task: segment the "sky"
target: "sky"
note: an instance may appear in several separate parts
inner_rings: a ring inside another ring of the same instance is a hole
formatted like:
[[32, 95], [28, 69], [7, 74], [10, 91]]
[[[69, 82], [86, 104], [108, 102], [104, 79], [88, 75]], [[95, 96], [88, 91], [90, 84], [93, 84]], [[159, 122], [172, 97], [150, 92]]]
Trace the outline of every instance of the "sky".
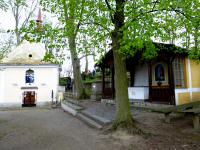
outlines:
[[[8, 30], [9, 29], [14, 29], [15, 25], [14, 18], [12, 15], [12, 14], [9, 10], [6, 12], [5, 12], [1, 10], [0, 11], [0, 29]], [[72, 72], [72, 68], [71, 61], [72, 60], [66, 59], [62, 66], [62, 70], [61, 75], [64, 76], [68, 75], [70, 73], [68, 72]], [[93, 60], [93, 58], [94, 57], [90, 56], [88, 58], [89, 61], [88, 68], [91, 72], [94, 68], [94, 64], [95, 64]], [[81, 59], [80, 63], [81, 67], [81, 71], [84, 71], [85, 67], [85, 58]], [[33, 14], [36, 16], [37, 16], [39, 8], [37, 8], [35, 13]], [[70, 51], [66, 52], [66, 57], [71, 55], [70, 54], [69, 52]], [[47, 16], [48, 15], [43, 12], [42, 13], [43, 16]], [[45, 22], [45, 17], [43, 17], [43, 18]], [[36, 17], [35, 18], [36, 20]]]
[[1, 10], [0, 11], [0, 24], [1, 30], [2, 28], [6, 30], [7, 29], [14, 29], [14, 25], [15, 27], [14, 22], [14, 18], [10, 12], [5, 12]]

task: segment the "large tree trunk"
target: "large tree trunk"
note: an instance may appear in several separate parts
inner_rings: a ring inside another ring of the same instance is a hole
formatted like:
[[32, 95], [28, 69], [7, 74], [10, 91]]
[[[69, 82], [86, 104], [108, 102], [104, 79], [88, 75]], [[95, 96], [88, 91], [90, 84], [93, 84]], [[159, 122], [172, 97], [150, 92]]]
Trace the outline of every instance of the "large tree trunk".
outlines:
[[75, 91], [74, 90], [75, 95], [74, 95], [76, 99], [81, 99], [85, 98], [86, 95], [82, 81], [80, 69], [80, 61], [79, 61], [76, 49], [75, 36], [74, 38], [73, 36], [68, 38], [70, 51], [71, 55], [72, 64], [73, 68], [74, 81]]
[[113, 48], [115, 74], [115, 89], [116, 93], [115, 97], [116, 97], [117, 108], [117, 112], [115, 120], [116, 123], [119, 124], [125, 122], [129, 123], [132, 122], [132, 117], [130, 109], [130, 105], [128, 95], [128, 83], [127, 78], [126, 63], [124, 58], [123, 60], [123, 57], [119, 52], [120, 47], [119, 40], [121, 40], [121, 36], [119, 32], [113, 32], [112, 36]]
[[117, 111], [115, 121], [115, 125], [124, 124], [125, 126], [128, 124], [132, 124], [133, 121], [131, 113], [129, 100], [128, 95], [128, 83], [127, 79], [126, 62], [122, 55], [121, 53], [120, 55], [121, 44], [120, 44], [123, 38], [123, 34], [122, 30], [124, 23], [124, 5], [125, 1], [123, 0], [116, 0], [116, 8], [113, 20], [115, 27], [114, 31], [112, 32], [112, 36], [113, 52], [114, 58], [115, 78], [115, 84], [116, 96], [115, 94], [117, 106]]
[[89, 72], [88, 71], [88, 57], [86, 53], [85, 60], [86, 61], [85, 68], [85, 73]]
[[[62, 0], [62, 3], [64, 11], [65, 18], [66, 24], [66, 30], [67, 30], [69, 35], [68, 36], [69, 47], [71, 56], [72, 63], [73, 69], [74, 83], [75, 89], [74, 94], [74, 98], [78, 99], [82, 99], [86, 98], [86, 95], [82, 80], [80, 69], [80, 63], [77, 52], [76, 47], [76, 31], [77, 27], [75, 24], [75, 11], [76, 1], [72, 0], [68, 1], [68, 6], [66, 0]], [[69, 13], [68, 11], [69, 8]]]

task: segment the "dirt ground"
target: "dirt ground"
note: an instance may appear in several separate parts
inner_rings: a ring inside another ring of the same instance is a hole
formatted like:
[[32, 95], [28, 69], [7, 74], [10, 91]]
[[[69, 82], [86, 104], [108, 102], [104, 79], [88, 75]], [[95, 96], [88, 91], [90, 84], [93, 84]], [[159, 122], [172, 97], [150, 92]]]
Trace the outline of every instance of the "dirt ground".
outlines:
[[[128, 147], [129, 150], [186, 150], [200, 150], [200, 130], [194, 130], [192, 123], [192, 116], [184, 117], [179, 114], [171, 114], [172, 120], [171, 118], [171, 123], [165, 123], [163, 114], [155, 113], [149, 111], [139, 110], [133, 107], [132, 106], [131, 112], [132, 110], [133, 118], [136, 120], [138, 127], [142, 129], [148, 135], [142, 136], [134, 136], [130, 137], [121, 133], [114, 134], [114, 138], [121, 139], [120, 141], [126, 145], [130, 145]], [[108, 105], [97, 102], [85, 101], [80, 104], [85, 108], [91, 113], [108, 119], [113, 120], [115, 116], [116, 110], [114, 105]]]
[[140, 112], [136, 111], [135, 119], [137, 120], [138, 126], [148, 133], [148, 136], [141, 136], [137, 135], [131, 136], [121, 131], [111, 134], [112, 133], [106, 134], [102, 131], [90, 128], [81, 121], [65, 112], [60, 109], [34, 108], [25, 108], [27, 109], [13, 110], [8, 110], [0, 111], [0, 150], [115, 150], [166, 150], [185, 150], [190, 150], [188, 149], [196, 150], [200, 149], [200, 132], [193, 130], [191, 118], [182, 119], [182, 118], [172, 120], [172, 123], [168, 124], [164, 123], [162, 115], [154, 113], [141, 111]]
[[[171, 123], [165, 123], [163, 114], [141, 111], [135, 118], [138, 122], [138, 126], [144, 131], [150, 135], [142, 138], [143, 143], [144, 147], [140, 149], [157, 150], [200, 150], [200, 130], [194, 130], [193, 127], [192, 122], [192, 118], [190, 117], [184, 117], [176, 114], [172, 114], [172, 118]], [[134, 147], [133, 143], [131, 145]], [[134, 116], [134, 112], [133, 110], [133, 114]]]

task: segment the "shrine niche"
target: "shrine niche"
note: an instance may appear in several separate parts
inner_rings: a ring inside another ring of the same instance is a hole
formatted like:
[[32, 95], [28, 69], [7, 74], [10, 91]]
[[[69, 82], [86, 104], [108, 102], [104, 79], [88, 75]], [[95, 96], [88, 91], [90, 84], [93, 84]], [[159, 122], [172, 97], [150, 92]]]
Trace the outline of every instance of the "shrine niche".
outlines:
[[155, 68], [155, 81], [165, 81], [165, 69], [163, 65], [164, 64], [157, 64]]
[[30, 69], [26, 71], [25, 80], [25, 82], [30, 84], [33, 83], [34, 83], [34, 71]]

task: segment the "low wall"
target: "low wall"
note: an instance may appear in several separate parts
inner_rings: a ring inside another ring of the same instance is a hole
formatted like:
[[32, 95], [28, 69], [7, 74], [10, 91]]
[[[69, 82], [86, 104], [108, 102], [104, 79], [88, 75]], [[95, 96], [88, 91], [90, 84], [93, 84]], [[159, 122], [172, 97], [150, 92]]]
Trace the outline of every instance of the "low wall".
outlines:
[[129, 99], [134, 100], [132, 99], [137, 100], [144, 100], [149, 99], [149, 88], [147, 87], [128, 87], [128, 91]]

